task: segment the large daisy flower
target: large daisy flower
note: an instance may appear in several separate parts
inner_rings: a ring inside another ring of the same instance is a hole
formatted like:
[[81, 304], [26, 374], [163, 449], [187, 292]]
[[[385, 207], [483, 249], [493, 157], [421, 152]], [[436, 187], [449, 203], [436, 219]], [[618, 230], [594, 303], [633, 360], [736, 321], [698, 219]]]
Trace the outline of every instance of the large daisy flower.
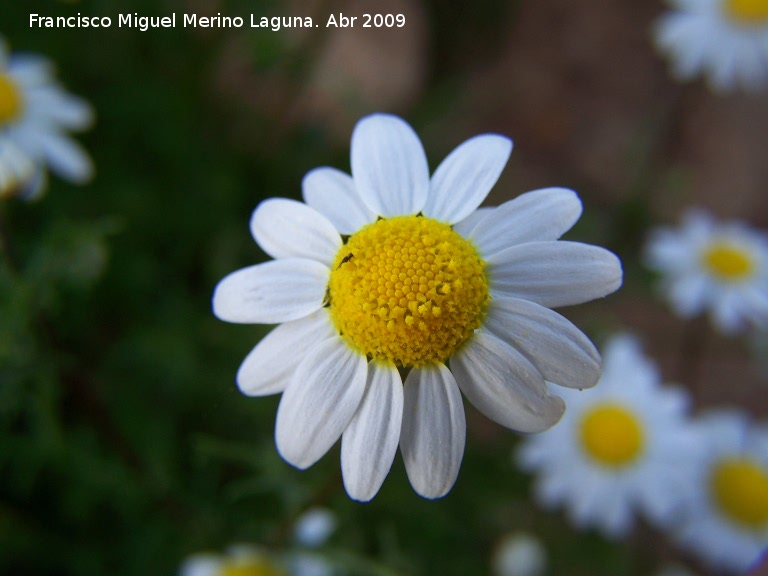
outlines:
[[679, 533], [679, 541], [715, 566], [738, 573], [744, 573], [768, 547], [768, 427], [752, 425], [744, 414], [734, 411], [718, 410], [705, 414], [697, 424], [707, 451], [702, 453], [696, 471], [696, 480], [692, 483], [684, 523]]
[[670, 0], [674, 10], [663, 16], [655, 29], [655, 39], [657, 46], [671, 58], [674, 74], [685, 81], [700, 74], [706, 75], [712, 88], [716, 90], [726, 90], [741, 87], [750, 90], [765, 87], [768, 82], [768, 0]]
[[628, 334], [612, 337], [605, 349], [603, 374], [598, 387], [588, 392], [566, 390], [563, 395], [570, 407], [559, 424], [546, 433], [526, 439], [517, 455], [522, 467], [537, 472], [536, 497], [547, 507], [566, 505], [571, 521], [579, 527], [596, 527], [609, 537], [622, 537], [632, 528], [636, 511], [641, 511], [652, 521], [665, 526], [681, 508], [681, 500], [690, 485], [691, 464], [698, 448], [697, 435], [686, 419], [687, 397], [681, 389], [662, 387], [657, 367], [642, 354], [638, 342]]
[[677, 313], [684, 317], [692, 317], [708, 309], [715, 325], [724, 332], [732, 333], [744, 328], [751, 323], [763, 328], [768, 326], [768, 237], [740, 222], [717, 223], [708, 213], [701, 210], [688, 210], [679, 229], [663, 227], [652, 232], [646, 247], [646, 263], [662, 274], [661, 288]]
[[424, 498], [445, 496], [456, 481], [465, 446], [465, 416], [460, 390], [484, 415], [509, 428], [529, 432], [545, 431], [562, 417], [565, 403], [548, 391], [546, 381], [574, 388], [592, 387], [600, 375], [600, 357], [587, 337], [550, 307], [576, 304], [609, 294], [620, 286], [622, 275], [619, 259], [600, 247], [556, 240], [581, 216], [581, 203], [573, 191], [556, 188], [533, 191], [494, 208], [477, 210], [504, 168], [513, 144], [508, 138], [485, 134], [464, 142], [440, 164], [430, 179], [427, 160], [419, 138], [405, 121], [390, 115], [377, 114], [362, 119], [353, 130], [351, 149], [352, 176], [326, 166], [307, 173], [302, 185], [306, 204], [281, 198], [262, 201], [253, 214], [250, 228], [259, 246], [276, 260], [236, 271], [219, 282], [213, 298], [214, 313], [223, 320], [242, 323], [281, 323], [248, 354], [236, 377], [240, 390], [252, 396], [283, 392], [276, 419], [276, 443], [281, 456], [299, 469], [309, 467], [327, 452], [341, 436], [341, 472], [350, 497], [366, 502], [376, 494], [391, 466], [399, 443], [411, 485]]
[[[79, 145], [67, 136], [66, 132], [84, 129], [92, 123], [93, 117], [92, 109], [86, 102], [66, 92], [55, 82], [53, 65], [42, 57], [25, 54], [9, 55], [0, 37], [0, 186], [0, 196], [13, 193], [30, 198], [38, 195], [43, 191], [46, 180], [44, 170], [46, 165], [61, 177], [74, 183], [83, 183], [91, 177], [93, 170], [91, 160]], [[30, 171], [29, 162], [34, 162], [35, 169]], [[30, 174], [26, 179], [20, 181], [19, 176]]]

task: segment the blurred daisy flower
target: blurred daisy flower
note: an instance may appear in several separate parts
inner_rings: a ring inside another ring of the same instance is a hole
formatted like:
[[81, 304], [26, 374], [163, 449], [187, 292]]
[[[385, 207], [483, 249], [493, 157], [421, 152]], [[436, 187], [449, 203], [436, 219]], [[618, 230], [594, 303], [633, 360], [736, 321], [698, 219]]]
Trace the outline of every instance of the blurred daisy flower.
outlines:
[[546, 570], [547, 561], [546, 550], [540, 541], [533, 535], [523, 532], [506, 534], [497, 545], [492, 560], [492, 572], [494, 576], [542, 576]]
[[294, 538], [297, 543], [308, 548], [314, 548], [325, 544], [336, 529], [337, 522], [335, 514], [329, 510], [324, 508], [312, 508], [300, 516], [294, 527]]
[[717, 410], [705, 415], [695, 424], [700, 428], [706, 451], [702, 453], [697, 469], [696, 481], [691, 485], [684, 523], [678, 535], [682, 544], [716, 567], [738, 573], [743, 573], [758, 560], [762, 552], [768, 548], [768, 427], [751, 425], [746, 416], [734, 411]]
[[181, 565], [178, 576], [301, 576], [303, 575], [290, 573], [283, 567], [281, 563], [259, 548], [245, 545], [240, 545], [233, 547], [224, 554], [202, 553], [190, 556]]
[[276, 260], [233, 272], [217, 285], [213, 299], [214, 313], [223, 320], [241, 323], [282, 323], [258, 344], [241, 365], [236, 381], [247, 395], [283, 394], [277, 413], [276, 442], [282, 458], [301, 469], [311, 466], [341, 437], [341, 464], [345, 489], [354, 500], [368, 501], [377, 493], [390, 468], [399, 443], [411, 485], [422, 496], [435, 499], [448, 493], [457, 478], [465, 446], [465, 415], [460, 391], [485, 415], [508, 428], [537, 433], [557, 423], [565, 409], [562, 399], [549, 393], [545, 380], [576, 389], [594, 386], [600, 374], [600, 357], [588, 338], [563, 317], [548, 308], [590, 301], [617, 290], [623, 277], [619, 260], [608, 250], [580, 243], [556, 241], [580, 217], [582, 206], [574, 191], [554, 188], [530, 192], [493, 209], [477, 209], [499, 177], [513, 146], [509, 138], [482, 134], [463, 143], [441, 163], [431, 178], [422, 144], [412, 128], [399, 117], [377, 114], [363, 118], [353, 130], [351, 150], [352, 177], [328, 166], [310, 171], [302, 182], [306, 204], [282, 198], [263, 201], [252, 215], [251, 230], [259, 246]]
[[655, 28], [655, 40], [658, 48], [672, 60], [673, 72], [679, 79], [686, 80], [705, 73], [712, 88], [719, 91], [729, 90], [739, 87], [749, 90], [764, 88], [768, 82], [768, 2], [764, 0], [671, 0], [673, 10], [662, 17]]
[[691, 466], [685, 464], [696, 455], [697, 437], [685, 416], [688, 399], [681, 389], [662, 387], [657, 367], [643, 355], [637, 341], [631, 336], [622, 334], [612, 338], [605, 347], [603, 375], [597, 387], [587, 392], [565, 391], [564, 396], [570, 407], [560, 423], [549, 432], [526, 439], [517, 455], [521, 467], [539, 473], [535, 486], [537, 499], [547, 507], [566, 505], [572, 522], [579, 527], [597, 527], [608, 537], [623, 537], [633, 527], [635, 511], [641, 511], [651, 520], [662, 525], [667, 524], [679, 507], [681, 498], [690, 485]]
[[661, 288], [677, 313], [684, 317], [692, 317], [708, 309], [715, 325], [726, 334], [744, 329], [750, 322], [762, 328], [768, 327], [768, 237], [740, 222], [717, 223], [706, 211], [693, 209], [687, 212], [679, 229], [664, 227], [654, 230], [647, 241], [645, 258], [647, 265], [663, 275]]
[[0, 187], [0, 196], [14, 194], [28, 198], [38, 197], [45, 189], [45, 166], [68, 181], [80, 184], [91, 178], [93, 171], [92, 163], [86, 152], [73, 140], [65, 132], [86, 129], [93, 122], [93, 111], [86, 102], [66, 92], [55, 82], [53, 65], [43, 57], [26, 54], [9, 54], [4, 43], [0, 37]]

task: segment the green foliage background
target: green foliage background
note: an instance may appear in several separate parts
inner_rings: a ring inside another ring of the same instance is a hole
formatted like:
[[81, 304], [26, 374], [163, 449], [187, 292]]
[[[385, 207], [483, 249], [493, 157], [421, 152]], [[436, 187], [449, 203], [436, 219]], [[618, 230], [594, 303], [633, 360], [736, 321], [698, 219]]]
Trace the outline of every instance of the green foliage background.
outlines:
[[[194, 12], [198, 4], [163, 0], [28, 1], [2, 3], [0, 30], [14, 50], [39, 52], [55, 60], [66, 88], [92, 102], [99, 116], [94, 129], [77, 137], [93, 156], [98, 177], [81, 189], [52, 177], [47, 195], [39, 202], [5, 201], [1, 208], [10, 257], [0, 269], [0, 573], [30, 576], [141, 576], [174, 573], [185, 556], [201, 550], [220, 550], [235, 542], [255, 542], [276, 550], [292, 547], [291, 525], [306, 508], [320, 503], [338, 514], [340, 525], [327, 551], [350, 574], [487, 574], [494, 544], [507, 531], [522, 529], [536, 532], [549, 550], [550, 574], [648, 575], [670, 550], [642, 525], [628, 542], [610, 543], [592, 533], [575, 533], [560, 514], [540, 511], [529, 496], [529, 479], [514, 469], [511, 456], [519, 436], [489, 423], [469, 407], [468, 444], [458, 483], [446, 499], [429, 503], [411, 490], [399, 456], [378, 497], [366, 506], [348, 500], [341, 484], [337, 448], [306, 472], [295, 470], [281, 460], [274, 449], [273, 429], [278, 397], [248, 399], [235, 390], [234, 375], [241, 360], [269, 327], [232, 325], [215, 320], [209, 307], [213, 286], [227, 273], [266, 258], [248, 235], [249, 214], [259, 201], [269, 196], [299, 197], [301, 179], [310, 168], [328, 164], [348, 171], [348, 147], [327, 124], [293, 118], [286, 109], [259, 108], [225, 96], [215, 83], [230, 31], [108, 29], [34, 30], [27, 25], [30, 12], [51, 15]], [[438, 124], [463, 108], [461, 83], [505, 43], [519, 3], [483, 0], [462, 11], [433, 0], [420, 7], [428, 15], [430, 60], [418, 102], [394, 106], [423, 134], [432, 168], [449, 149], [477, 132]], [[612, 248], [624, 257], [630, 290], [648, 293], [649, 279], [639, 268], [636, 253], [649, 220], [648, 205], [634, 197], [612, 204], [588, 197], [585, 217], [570, 236]], [[253, 56], [254, 74], [276, 77], [286, 99], [310, 76], [312, 45], [293, 45], [289, 33], [244, 32], [242, 48]], [[214, 10], [229, 14], [286, 14], [288, 5], [262, 0], [219, 2]], [[619, 324], [610, 308], [600, 305], [577, 316], [588, 333], [597, 335]], [[548, 183], [587, 188], [590, 179], [559, 170]], [[503, 133], [510, 129], [478, 114], [477, 124]], [[510, 198], [525, 189], [503, 191]]]

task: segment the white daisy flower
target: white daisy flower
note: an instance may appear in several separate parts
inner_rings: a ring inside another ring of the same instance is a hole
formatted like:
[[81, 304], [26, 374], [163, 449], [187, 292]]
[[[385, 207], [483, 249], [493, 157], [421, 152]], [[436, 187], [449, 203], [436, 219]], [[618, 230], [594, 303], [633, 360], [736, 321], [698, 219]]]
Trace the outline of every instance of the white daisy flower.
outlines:
[[691, 485], [684, 523], [678, 535], [683, 544], [716, 567], [738, 573], [745, 573], [768, 547], [768, 427], [751, 425], [746, 416], [734, 411], [717, 410], [703, 416], [698, 423], [706, 450], [701, 456], [697, 468], [696, 481]]
[[[282, 565], [268, 554], [256, 547], [245, 545], [239, 545], [233, 547], [224, 554], [204, 553], [195, 554], [185, 559], [179, 570], [178, 576], [285, 576], [289, 574]], [[305, 576], [299, 572], [290, 572], [294, 576]]]
[[497, 545], [492, 560], [492, 572], [494, 576], [541, 576], [546, 572], [547, 562], [547, 556], [546, 551], [540, 540], [531, 534], [522, 532], [506, 534]]
[[[9, 55], [4, 44], [0, 38], [0, 157], [0, 184], [6, 184], [8, 188], [0, 188], [0, 195], [16, 189], [22, 196], [31, 197], [39, 195], [45, 182], [44, 169], [46, 165], [54, 172], [63, 178], [74, 183], [84, 183], [92, 176], [93, 166], [86, 152], [74, 141], [67, 136], [66, 132], [84, 129], [92, 123], [93, 115], [91, 107], [84, 101], [67, 93], [55, 82], [53, 65], [42, 57], [23, 54]], [[9, 146], [13, 146], [14, 153], [1, 152]], [[33, 162], [34, 170], [29, 169], [29, 162]], [[28, 177], [20, 184], [20, 176]]]
[[431, 178], [422, 144], [410, 125], [395, 116], [376, 114], [362, 119], [353, 130], [351, 150], [352, 177], [327, 166], [309, 172], [302, 183], [306, 204], [281, 198], [262, 201], [253, 214], [250, 228], [258, 244], [276, 260], [234, 272], [218, 283], [213, 300], [214, 313], [223, 320], [242, 323], [281, 323], [255, 347], [242, 364], [237, 377], [239, 388], [247, 395], [283, 394], [276, 417], [276, 443], [282, 458], [301, 469], [311, 466], [341, 438], [341, 463], [345, 488], [352, 498], [366, 502], [376, 494], [389, 471], [399, 443], [411, 485], [424, 498], [445, 496], [457, 478], [465, 443], [465, 418], [460, 390], [485, 415], [508, 428], [539, 433], [557, 422], [565, 409], [561, 398], [549, 394], [545, 381], [576, 388], [592, 387], [600, 375], [600, 357], [591, 342], [573, 324], [547, 307], [576, 304], [604, 296], [619, 288], [623, 272], [615, 255], [595, 246], [556, 240], [578, 220], [582, 207], [574, 191], [553, 188], [527, 193], [494, 209], [477, 209], [498, 178], [510, 154], [512, 141], [499, 135], [482, 135], [464, 142], [441, 163]]
[[673, 10], [662, 17], [655, 28], [655, 40], [657, 47], [672, 60], [673, 73], [683, 81], [702, 74], [706, 75], [710, 85], [715, 90], [722, 91], [741, 87], [748, 90], [763, 88], [768, 84], [768, 0], [670, 0]]
[[638, 342], [628, 334], [612, 337], [605, 348], [603, 374], [598, 387], [588, 392], [565, 390], [563, 395], [570, 407], [559, 424], [546, 433], [526, 439], [517, 455], [520, 466], [538, 473], [535, 489], [538, 500], [547, 507], [565, 506], [572, 522], [580, 528], [596, 527], [609, 537], [623, 537], [632, 528], [636, 511], [641, 511], [651, 520], [662, 525], [668, 523], [680, 505], [680, 500], [690, 484], [691, 466], [686, 465], [698, 448], [697, 436], [685, 417], [688, 399], [681, 389], [662, 387], [657, 367], [642, 354]]
[[663, 274], [661, 288], [677, 313], [687, 318], [708, 310], [715, 325], [726, 334], [741, 330], [751, 323], [763, 328], [768, 327], [768, 236], [752, 229], [740, 222], [716, 223], [710, 215], [701, 210], [690, 210], [684, 215], [682, 226], [678, 229], [663, 227], [652, 232], [646, 247], [645, 259], [648, 266]]
[[326, 543], [336, 529], [337, 521], [335, 514], [328, 509], [316, 507], [309, 510], [302, 514], [297, 521], [294, 527], [294, 538], [298, 544], [311, 548], [315, 548], [321, 546]]

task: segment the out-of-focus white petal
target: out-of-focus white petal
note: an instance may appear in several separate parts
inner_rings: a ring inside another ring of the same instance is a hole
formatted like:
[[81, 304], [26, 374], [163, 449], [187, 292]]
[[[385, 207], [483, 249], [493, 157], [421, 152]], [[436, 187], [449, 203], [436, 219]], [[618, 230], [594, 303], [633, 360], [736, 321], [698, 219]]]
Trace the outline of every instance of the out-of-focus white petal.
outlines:
[[555, 241], [551, 242], [532, 242], [512, 247], [497, 253], [488, 259], [491, 295], [521, 298], [549, 307], [563, 306], [582, 303], [610, 294], [620, 287], [623, 275], [620, 261], [614, 254], [600, 247], [574, 242]]
[[376, 215], [365, 204], [356, 189], [352, 177], [345, 173], [330, 167], [320, 167], [312, 170], [306, 174], [302, 182], [303, 196], [306, 203], [326, 217], [342, 235], [350, 235], [357, 231], [365, 225], [376, 220]]
[[42, 148], [42, 152], [52, 171], [68, 181], [78, 184], [84, 183], [92, 178], [94, 170], [93, 164], [90, 158], [83, 148], [73, 140], [51, 129], [43, 135], [39, 140]]
[[562, 399], [549, 393], [542, 375], [523, 355], [501, 340], [488, 333], [478, 332], [451, 358], [451, 368], [463, 393], [474, 406], [489, 418], [508, 428], [524, 432], [541, 432], [550, 428], [561, 418], [566, 406]]
[[279, 325], [263, 338], [246, 357], [238, 370], [236, 379], [239, 390], [248, 396], [260, 396], [274, 394], [284, 391], [293, 372], [312, 347], [335, 334], [334, 330], [326, 309], [320, 309], [306, 317]]
[[437, 168], [431, 180], [429, 196], [422, 210], [425, 216], [444, 222], [453, 223], [461, 221], [474, 211], [482, 202], [495, 184], [507, 162], [512, 149], [512, 141], [505, 137], [493, 134], [486, 134], [469, 139], [453, 150]]
[[588, 337], [563, 316], [547, 308], [528, 301], [511, 298], [496, 298], [491, 300], [483, 326], [487, 330], [522, 353], [532, 362], [547, 381], [571, 388], [590, 388], [596, 384], [601, 375], [601, 359], [597, 350]]
[[377, 494], [392, 465], [399, 442], [403, 409], [403, 384], [399, 374], [394, 365], [374, 361], [369, 364], [368, 376], [365, 395], [357, 411], [342, 437], [341, 460], [344, 485], [351, 498], [361, 501], [369, 501]]
[[373, 114], [360, 120], [353, 131], [351, 147], [351, 161], [352, 173], [358, 193], [369, 208], [377, 214], [386, 217], [416, 214], [424, 207], [429, 191], [429, 171], [426, 156], [420, 140], [409, 124], [397, 117], [385, 114]]
[[228, 322], [273, 324], [299, 319], [322, 308], [330, 269], [318, 262], [306, 259], [291, 258], [266, 262], [236, 271], [228, 275], [219, 282], [215, 289], [213, 297], [213, 312], [219, 318]]
[[443, 364], [411, 369], [404, 386], [404, 407], [400, 446], [409, 480], [415, 491], [426, 498], [434, 499], [445, 496], [454, 484], [459, 472], [465, 445], [466, 425], [462, 399], [454, 377]]
[[55, 86], [51, 86], [32, 91], [26, 95], [27, 107], [35, 107], [36, 112], [61, 128], [73, 130], [79, 130], [87, 128], [93, 123], [95, 114], [93, 109], [86, 101], [66, 93]]
[[314, 347], [296, 369], [281, 399], [277, 414], [275, 434], [278, 451], [286, 461], [301, 469], [309, 467], [322, 457], [339, 438], [347, 427], [359, 406], [365, 390], [367, 366], [365, 357], [347, 346], [339, 336], [333, 336]]
[[483, 258], [488, 259], [508, 247], [527, 242], [557, 240], [561, 235], [572, 227], [582, 213], [582, 204], [575, 192], [562, 188], [547, 188], [526, 193], [498, 206], [476, 225], [470, 234], [470, 238], [478, 248]]
[[217, 576], [221, 569], [222, 561], [222, 557], [218, 555], [205, 553], [199, 553], [186, 558], [182, 564], [179, 571], [179, 576]]
[[331, 222], [317, 211], [303, 203], [283, 198], [273, 198], [261, 202], [252, 215], [250, 226], [253, 237], [263, 250], [274, 258], [306, 258], [320, 262], [330, 267], [335, 256], [342, 244], [340, 235]]

